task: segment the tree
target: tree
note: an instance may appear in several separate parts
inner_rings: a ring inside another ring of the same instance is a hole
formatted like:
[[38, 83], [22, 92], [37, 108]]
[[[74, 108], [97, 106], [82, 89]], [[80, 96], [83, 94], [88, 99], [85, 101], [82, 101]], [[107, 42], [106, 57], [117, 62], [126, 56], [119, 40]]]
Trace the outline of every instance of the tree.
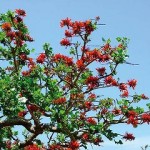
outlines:
[[[91, 43], [90, 36], [97, 28], [99, 24], [99, 16], [92, 20], [80, 21], [73, 21], [68, 18], [61, 20], [60, 27], [66, 27], [65, 33], [65, 37], [61, 40], [60, 44], [68, 49], [70, 56], [59, 53], [56, 55], [48, 42], [43, 45], [43, 52], [35, 59], [30, 57], [31, 51], [26, 44], [33, 41], [29, 34], [28, 28], [24, 23], [25, 11], [17, 8], [14, 12], [9, 11], [5, 14], [0, 14], [0, 59], [6, 64], [1, 66], [0, 71], [0, 138], [1, 148], [6, 149], [43, 150], [41, 149], [58, 150], [76, 150], [82, 147], [87, 148], [88, 143], [100, 146], [104, 136], [118, 144], [122, 144], [123, 139], [128, 140], [135, 140], [133, 133], [126, 133], [123, 135], [115, 132], [110, 129], [111, 125], [120, 124], [131, 124], [134, 128], [141, 124], [150, 122], [150, 114], [148, 110], [150, 109], [150, 103], [147, 104], [148, 109], [144, 111], [144, 108], [135, 106], [134, 103], [138, 103], [143, 100], [147, 100], [149, 98], [143, 94], [130, 94], [130, 88], [134, 90], [136, 86], [137, 82], [134, 78], [123, 83], [117, 76], [117, 70], [118, 66], [126, 63], [127, 55], [128, 38], [116, 37], [118, 44], [114, 48], [111, 44], [111, 40], [102, 39], [104, 44], [93, 49], [87, 46]], [[115, 88], [120, 90], [119, 99], [99, 95], [98, 90], [104, 88]], [[47, 143], [43, 144], [40, 138], [41, 134], [47, 136]], [[21, 140], [20, 134], [24, 136]], [[116, 140], [119, 136], [120, 140]]]

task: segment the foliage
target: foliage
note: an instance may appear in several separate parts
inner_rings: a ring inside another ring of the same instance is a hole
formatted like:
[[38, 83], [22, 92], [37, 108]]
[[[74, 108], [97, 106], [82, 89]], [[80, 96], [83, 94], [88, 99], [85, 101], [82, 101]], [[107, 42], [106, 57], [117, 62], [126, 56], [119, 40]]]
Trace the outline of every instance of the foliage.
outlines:
[[[66, 47], [69, 51], [69, 56], [59, 53], [55, 54], [49, 43], [43, 44], [43, 51], [36, 59], [30, 58], [30, 52], [33, 51], [28, 48], [27, 43], [33, 41], [29, 34], [28, 28], [24, 23], [24, 18], [26, 14], [24, 10], [18, 9], [15, 12], [9, 11], [5, 14], [0, 14], [0, 60], [6, 63], [0, 67], [0, 138], [1, 148], [14, 150], [21, 149], [28, 150], [32, 149], [37, 150], [47, 149], [52, 150], [76, 150], [83, 146], [86, 150], [88, 143], [99, 145], [103, 142], [103, 137], [107, 137], [109, 140], [113, 140], [118, 144], [122, 144], [124, 140], [133, 140], [136, 138], [130, 133], [120, 134], [111, 130], [111, 125], [120, 124], [130, 124], [136, 127], [141, 124], [150, 122], [150, 113], [145, 111], [144, 108], [135, 106], [134, 103], [138, 103], [143, 100], [147, 100], [149, 98], [143, 94], [137, 94], [131, 95], [129, 89], [135, 89], [137, 82], [134, 78], [122, 83], [117, 76], [117, 67], [125, 63], [128, 56], [127, 52], [128, 38], [116, 37], [118, 43], [116, 47], [112, 47], [110, 39], [106, 40], [103, 38], [103, 45], [95, 48], [88, 47], [91, 41], [90, 36], [97, 28], [99, 24], [99, 16], [93, 20], [79, 21], [73, 21], [68, 18], [61, 21], [60, 26], [66, 28], [65, 33], [65, 37], [60, 41], [60, 45]], [[98, 91], [104, 88], [109, 88], [109, 87], [118, 89], [120, 92], [119, 99], [98, 95]], [[42, 134], [47, 136], [47, 143], [42, 143], [43, 141], [38, 136]], [[24, 138], [20, 139], [20, 133]], [[147, 104], [148, 108], [150, 104]]]

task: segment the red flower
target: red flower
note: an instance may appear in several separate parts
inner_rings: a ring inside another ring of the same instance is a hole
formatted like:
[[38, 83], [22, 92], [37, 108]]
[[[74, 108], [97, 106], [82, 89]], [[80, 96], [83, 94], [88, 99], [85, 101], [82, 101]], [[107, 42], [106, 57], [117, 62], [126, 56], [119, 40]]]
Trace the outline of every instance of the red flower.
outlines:
[[102, 115], [104, 115], [109, 111], [105, 108], [103, 108], [100, 113]]
[[81, 70], [85, 68], [85, 67], [84, 63], [82, 59], [79, 59], [79, 61], [78, 59], [76, 63], [77, 67], [77, 68]]
[[132, 116], [133, 117], [137, 117], [137, 113], [133, 110], [131, 110], [127, 112], [127, 117], [131, 117]]
[[4, 23], [1, 25], [1, 27], [2, 29], [8, 32], [9, 31], [11, 31], [11, 24], [8, 22]]
[[20, 16], [24, 16], [22, 17], [26, 16], [26, 12], [24, 10], [20, 9], [16, 9], [15, 12]]
[[70, 18], [69, 20], [68, 16], [66, 19], [62, 20], [61, 19], [60, 25], [61, 27], [68, 26], [69, 27], [72, 23]]
[[109, 43], [108, 43], [104, 45], [102, 49], [103, 50], [105, 51], [110, 50], [111, 47]]
[[61, 54], [55, 54], [53, 57], [53, 61], [56, 62], [60, 62], [60, 61], [64, 63], [69, 66], [73, 65], [73, 58], [71, 58]]
[[144, 123], [147, 122], [149, 125], [150, 121], [150, 114], [146, 114], [146, 113], [141, 116], [141, 117]]
[[57, 98], [59, 99], [53, 100], [53, 102], [54, 104], [59, 105], [64, 104], [66, 102], [66, 98], [64, 97], [60, 98]]
[[103, 55], [102, 54], [99, 58], [99, 61], [102, 62], [106, 62], [110, 60], [110, 56], [107, 54]]
[[12, 145], [11, 140], [7, 140], [6, 143], [6, 148], [11, 149], [12, 147]]
[[6, 36], [10, 38], [12, 42], [13, 39], [14, 41], [15, 35], [16, 37], [15, 32], [10, 31], [8, 32], [7, 32]]
[[103, 76], [105, 73], [106, 68], [104, 67], [100, 68], [95, 69], [98, 71], [99, 75]]
[[32, 37], [31, 37], [27, 34], [26, 36], [25, 34], [26, 41], [33, 42], [34, 41]]
[[45, 150], [40, 148], [40, 146], [39, 148], [37, 144], [34, 144], [27, 146], [23, 149], [26, 150]]
[[32, 72], [28, 71], [22, 71], [22, 76], [30, 76], [30, 73]]
[[128, 119], [127, 124], [132, 124], [134, 126], [132, 127], [137, 127], [138, 122], [137, 118], [135, 118], [132, 116], [131, 115]]
[[96, 145], [100, 145], [98, 144], [104, 142], [101, 138], [95, 138], [94, 140], [94, 144]]
[[92, 31], [94, 31], [94, 26], [93, 28], [91, 20], [86, 20], [84, 23], [85, 28], [84, 26], [85, 30], [85, 31], [87, 34], [91, 34]]
[[86, 119], [86, 115], [85, 112], [81, 112], [80, 114], [80, 118], [81, 120], [85, 120]]
[[80, 21], [76, 21], [72, 23], [71, 26], [74, 34], [79, 34], [84, 27], [84, 23]]
[[20, 60], [27, 60], [27, 55], [25, 53], [22, 53], [18, 56], [22, 59]]
[[106, 85], [111, 84], [113, 80], [113, 78], [110, 74], [110, 76], [107, 76], [104, 81]]
[[74, 150], [78, 149], [80, 145], [78, 141], [71, 141], [69, 145], [70, 148], [72, 148], [72, 150]]
[[124, 83], [120, 83], [119, 87], [120, 91], [125, 91], [123, 90], [127, 91], [127, 85]]
[[61, 150], [63, 148], [59, 145], [57, 144], [53, 144], [49, 146], [50, 149], [48, 150]]
[[84, 102], [85, 107], [89, 110], [91, 108], [92, 104], [92, 102], [90, 101], [85, 101], [85, 104]]
[[27, 60], [28, 58], [28, 66], [30, 70], [30, 71], [36, 68], [36, 65], [34, 61], [33, 62], [33, 58], [28, 57]]
[[72, 33], [67, 30], [65, 30], [65, 36], [68, 37], [72, 37], [74, 35]]
[[23, 40], [22, 42], [22, 40], [18, 38], [18, 39], [15, 40], [14, 44], [19, 47], [23, 46], [24, 42]]
[[135, 128], [137, 126], [138, 122], [137, 116], [138, 114], [133, 110], [129, 111], [128, 110], [127, 115], [128, 119], [127, 124], [132, 124]]
[[41, 53], [37, 58], [37, 60], [36, 58], [37, 63], [42, 63], [40, 64], [44, 63], [46, 57], [45, 53]]
[[90, 96], [89, 94], [88, 99], [92, 100], [96, 99], [96, 95], [92, 93], [90, 93]]
[[113, 112], [112, 113], [116, 115], [120, 115], [122, 113], [120, 109], [115, 109], [111, 111]]
[[120, 95], [123, 97], [128, 97], [129, 95], [128, 90], [124, 90], [122, 94]]
[[97, 49], [95, 49], [91, 51], [86, 51], [85, 55], [86, 53], [86, 60], [87, 62], [91, 62], [95, 60], [99, 60], [102, 56], [100, 51]]
[[95, 119], [91, 117], [90, 116], [87, 120], [88, 123], [94, 125], [98, 124], [97, 123]]
[[82, 139], [86, 141], [89, 139], [89, 134], [88, 133], [84, 133], [82, 136]]
[[13, 20], [15, 24], [22, 22], [24, 20], [20, 17], [18, 16]]
[[99, 86], [99, 84], [98, 79], [99, 81], [98, 77], [91, 76], [86, 79], [86, 84], [87, 84], [89, 89], [92, 89]]
[[62, 46], [70, 46], [71, 45], [70, 41], [66, 38], [65, 38], [61, 40], [60, 43]]
[[129, 140], [130, 140], [130, 141], [135, 139], [136, 138], [132, 135], [134, 134], [128, 133], [126, 133], [123, 137], [124, 139]]
[[128, 83], [128, 85], [134, 89], [137, 83], [137, 80], [133, 79], [134, 80], [129, 80]]
[[150, 99], [148, 97], [143, 94], [141, 96], [142, 99]]
[[28, 110], [32, 112], [34, 112], [40, 109], [39, 108], [38, 106], [33, 104], [28, 104], [30, 105], [27, 105]]
[[111, 85], [114, 86], [118, 86], [118, 82], [114, 79], [113, 78]]
[[24, 117], [27, 113], [27, 111], [22, 111], [18, 113], [19, 118], [20, 117]]

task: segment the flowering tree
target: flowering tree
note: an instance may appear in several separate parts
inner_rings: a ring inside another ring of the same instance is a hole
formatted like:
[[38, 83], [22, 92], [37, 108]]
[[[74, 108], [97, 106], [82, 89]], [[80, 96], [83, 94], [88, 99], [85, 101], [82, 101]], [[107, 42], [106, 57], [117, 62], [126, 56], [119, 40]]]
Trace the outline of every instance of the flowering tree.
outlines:
[[[0, 60], [7, 63], [0, 66], [0, 143], [0, 147], [4, 149], [9, 149], [40, 150], [44, 149], [55, 150], [76, 150], [83, 146], [86, 150], [88, 142], [95, 145], [100, 145], [104, 137], [114, 141], [115, 143], [122, 144], [122, 140], [135, 140], [133, 133], [126, 133], [122, 135], [111, 130], [111, 125], [120, 124], [131, 124], [134, 128], [141, 124], [150, 122], [149, 103], [147, 111], [140, 107], [135, 106], [134, 103], [138, 103], [142, 100], [146, 100], [149, 98], [143, 94], [135, 94], [131, 95], [129, 89], [135, 89], [137, 82], [134, 78], [124, 82], [118, 79], [117, 74], [117, 67], [122, 64], [126, 63], [128, 38], [116, 38], [118, 45], [114, 47], [111, 46], [111, 41], [103, 39], [103, 45], [93, 49], [87, 46], [90, 44], [90, 35], [97, 29], [99, 18], [97, 16], [94, 20], [78, 21], [73, 21], [68, 18], [61, 21], [60, 26], [66, 27], [65, 36], [59, 43], [68, 49], [70, 56], [65, 55], [60, 53], [54, 54], [50, 44], [46, 43], [43, 46], [43, 51], [35, 60], [29, 56], [31, 51], [26, 44], [33, 41], [29, 34], [28, 29], [23, 21], [26, 14], [24, 10], [18, 9], [13, 12], [9, 11], [5, 14], [0, 14]], [[119, 99], [112, 98], [105, 96], [98, 95], [98, 90], [109, 87], [118, 89], [119, 93]], [[43, 134], [47, 140], [44, 144], [39, 135]]]

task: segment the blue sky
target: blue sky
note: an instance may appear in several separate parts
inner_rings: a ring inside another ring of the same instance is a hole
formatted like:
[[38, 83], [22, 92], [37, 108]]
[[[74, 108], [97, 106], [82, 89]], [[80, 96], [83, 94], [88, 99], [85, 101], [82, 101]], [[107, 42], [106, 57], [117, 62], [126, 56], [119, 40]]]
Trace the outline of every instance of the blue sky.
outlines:
[[[124, 81], [134, 78], [138, 80], [138, 85], [136, 91], [140, 93], [144, 93], [150, 96], [150, 90], [149, 86], [150, 82], [149, 78], [150, 68], [150, 44], [150, 0], [89, 0], [0, 0], [0, 13], [5, 13], [8, 9], [13, 10], [18, 9], [22, 9], [26, 10], [27, 16], [25, 20], [26, 23], [29, 28], [31, 35], [36, 41], [30, 46], [36, 49], [36, 53], [42, 52], [42, 46], [44, 42], [50, 42], [56, 53], [57, 52], [64, 53], [66, 50], [60, 47], [59, 42], [63, 37], [63, 31], [60, 27], [59, 23], [61, 19], [68, 17], [74, 20], [84, 20], [100, 16], [101, 22], [107, 24], [104, 26], [100, 26], [97, 32], [92, 37], [93, 44], [100, 44], [102, 37], [107, 38], [111, 38], [113, 42], [117, 36], [130, 38], [129, 53], [130, 57], [128, 60], [129, 62], [141, 64], [137, 66], [124, 65], [118, 69], [119, 75]], [[94, 147], [95, 150], [101, 149], [104, 150], [123, 150], [132, 149], [139, 150], [141, 145], [150, 144], [150, 125], [145, 125], [135, 129], [129, 126], [123, 126], [111, 127], [117, 131], [125, 131], [133, 132], [137, 138], [134, 142], [127, 142], [122, 146], [117, 146], [112, 143], [108, 141], [101, 147]]]

